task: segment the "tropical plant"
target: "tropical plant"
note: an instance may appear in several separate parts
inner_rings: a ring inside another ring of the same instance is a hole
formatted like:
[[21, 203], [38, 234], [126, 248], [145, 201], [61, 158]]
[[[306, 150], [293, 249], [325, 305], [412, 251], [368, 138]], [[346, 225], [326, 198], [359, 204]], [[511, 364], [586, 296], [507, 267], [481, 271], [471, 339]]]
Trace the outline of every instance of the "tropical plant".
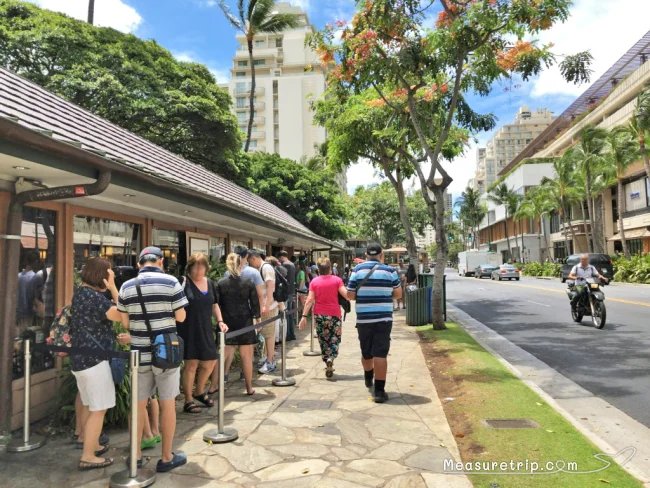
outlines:
[[234, 28], [245, 36], [248, 50], [251, 75], [251, 84], [249, 98], [249, 118], [244, 152], [248, 152], [250, 147], [255, 110], [256, 70], [254, 56], [254, 37], [261, 33], [279, 33], [291, 28], [296, 27], [299, 23], [299, 17], [294, 14], [277, 12], [276, 0], [237, 0], [237, 15], [234, 15], [225, 0], [220, 0], [220, 7], [227, 19]]
[[468, 186], [455, 204], [459, 207], [458, 214], [458, 218], [465, 226], [469, 228], [473, 236], [472, 243], [474, 248], [478, 249], [480, 245], [478, 227], [487, 214], [487, 206], [481, 200], [481, 195], [479, 191]]
[[596, 187], [596, 178], [599, 174], [599, 172], [604, 166], [604, 153], [606, 145], [606, 138], [607, 132], [603, 129], [592, 126], [587, 126], [581, 130], [579, 142], [573, 148], [573, 154], [575, 158], [584, 184], [585, 192], [585, 199], [587, 204], [589, 227], [585, 226], [588, 248], [588, 252], [604, 252], [604, 244], [602, 238], [602, 234], [596, 225], [595, 206], [595, 199], [600, 193], [601, 188]]
[[629, 127], [618, 127], [607, 133], [607, 143], [606, 154], [608, 163], [614, 171], [616, 176], [617, 194], [618, 229], [621, 239], [622, 248], [624, 256], [629, 259], [630, 255], [625, 235], [624, 220], [624, 214], [626, 210], [626, 200], [624, 196], [624, 190], [623, 179], [626, 170], [639, 156], [639, 147], [634, 139], [634, 135], [629, 129]]
[[624, 282], [650, 284], [650, 254], [646, 254], [644, 255], [632, 255], [629, 259], [622, 256], [614, 259], [613, 261], [614, 267], [614, 279], [619, 282]]
[[507, 245], [506, 257], [508, 261], [512, 259], [510, 240], [508, 228], [508, 219], [512, 216], [512, 212], [515, 192], [504, 182], [494, 187], [488, 195], [488, 199], [495, 204], [504, 206], [505, 212], [504, 229]]
[[635, 134], [638, 141], [640, 152], [642, 156], [647, 177], [650, 178], [650, 157], [646, 143], [648, 134], [650, 131], [650, 83], [643, 88], [645, 89], [637, 96], [637, 103], [630, 127]]
[[[543, 217], [549, 214], [554, 207], [541, 187], [537, 186], [528, 191], [521, 202], [517, 212], [518, 218], [526, 218], [534, 221], [537, 220], [538, 226], [538, 248], [542, 250], [541, 239], [543, 233], [545, 237], [545, 247], [547, 255], [549, 248], [548, 236], [546, 233], [543, 222]], [[542, 254], [539, 259], [543, 259]]]

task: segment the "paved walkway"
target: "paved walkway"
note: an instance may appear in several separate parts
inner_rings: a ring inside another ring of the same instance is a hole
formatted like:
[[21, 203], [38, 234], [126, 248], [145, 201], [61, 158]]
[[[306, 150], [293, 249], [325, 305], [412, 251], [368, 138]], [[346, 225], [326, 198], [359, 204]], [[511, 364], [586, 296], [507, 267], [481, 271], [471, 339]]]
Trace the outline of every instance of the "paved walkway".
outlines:
[[[242, 382], [230, 382], [226, 395], [226, 425], [237, 429], [241, 437], [234, 443], [208, 446], [202, 439], [203, 430], [216, 427], [216, 408], [198, 415], [179, 414], [176, 448], [185, 451], [189, 458], [188, 464], [170, 474], [158, 475], [155, 487], [292, 487], [347, 488], [364, 487], [417, 488], [442, 487], [472, 487], [466, 477], [443, 474], [443, 459], [458, 459], [458, 451], [430, 377], [414, 330], [404, 325], [403, 316], [396, 317], [387, 385], [390, 401], [382, 406], [373, 403], [363, 381], [353, 315], [344, 326], [343, 341], [334, 379], [326, 380], [321, 357], [304, 357], [301, 352], [309, 347], [309, 336], [304, 331], [288, 352], [289, 373], [298, 381], [295, 387], [279, 388], [271, 385], [269, 376], [260, 378], [256, 384], [257, 395], [252, 399], [245, 396]], [[3, 487], [30, 488], [50, 486], [106, 487], [111, 474], [124, 468], [124, 459], [128, 450], [127, 433], [111, 432], [112, 447], [109, 456], [116, 458], [116, 464], [104, 471], [81, 473], [75, 469], [79, 453], [64, 439], [51, 440], [43, 449], [23, 454], [3, 454], [0, 458], [0, 475]], [[160, 453], [158, 449], [146, 452], [152, 456], [152, 467]]]

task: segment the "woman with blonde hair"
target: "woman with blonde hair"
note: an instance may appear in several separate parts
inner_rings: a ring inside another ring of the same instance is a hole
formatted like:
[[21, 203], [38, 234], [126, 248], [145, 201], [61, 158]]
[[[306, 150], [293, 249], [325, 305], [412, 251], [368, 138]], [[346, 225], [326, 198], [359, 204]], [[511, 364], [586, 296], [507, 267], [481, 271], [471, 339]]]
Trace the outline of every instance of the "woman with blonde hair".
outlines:
[[[219, 305], [225, 321], [228, 325], [228, 330], [234, 332], [253, 325], [255, 319], [260, 317], [260, 305], [257, 290], [253, 282], [241, 277], [241, 256], [236, 253], [232, 253], [227, 256], [226, 264], [229, 274], [217, 283]], [[226, 340], [225, 374], [229, 371], [234, 355], [235, 347], [239, 348], [247, 395], [253, 395], [255, 391], [252, 384], [253, 378], [253, 358], [254, 346], [257, 342], [257, 332], [253, 329], [241, 335]]]
[[185, 321], [178, 325], [178, 332], [184, 341], [184, 366], [182, 378], [183, 392], [185, 396], [184, 412], [194, 414], [200, 413], [201, 408], [195, 400], [207, 407], [212, 407], [214, 403], [206, 392], [206, 385], [209, 377], [216, 365], [217, 353], [213, 330], [212, 318], [215, 317], [221, 330], [227, 330], [218, 303], [218, 295], [216, 284], [206, 276], [210, 268], [208, 259], [203, 253], [194, 253], [188, 260], [186, 268], [186, 275], [182, 281], [183, 288], [189, 304], [186, 308], [187, 317]]
[[329, 258], [319, 258], [318, 263], [319, 275], [311, 281], [308, 295], [299, 325], [300, 330], [305, 328], [308, 314], [313, 304], [313, 312], [323, 360], [326, 365], [326, 376], [329, 378], [333, 376], [334, 369], [333, 365], [338, 353], [342, 333], [341, 308], [339, 304], [339, 295], [347, 299], [347, 291], [341, 278], [332, 274], [332, 268]]

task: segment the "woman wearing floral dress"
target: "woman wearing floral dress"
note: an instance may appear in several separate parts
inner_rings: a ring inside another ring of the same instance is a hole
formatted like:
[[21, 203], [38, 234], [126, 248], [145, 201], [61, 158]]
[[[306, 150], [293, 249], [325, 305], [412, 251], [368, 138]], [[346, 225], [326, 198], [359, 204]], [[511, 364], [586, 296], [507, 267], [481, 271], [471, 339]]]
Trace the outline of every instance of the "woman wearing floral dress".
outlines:
[[318, 263], [319, 276], [310, 281], [309, 292], [299, 325], [301, 331], [306, 325], [307, 317], [313, 305], [317, 333], [321, 349], [322, 358], [326, 365], [326, 376], [329, 378], [333, 376], [334, 369], [333, 364], [338, 354], [341, 337], [341, 309], [338, 299], [339, 295], [347, 299], [347, 291], [341, 278], [332, 274], [331, 264], [328, 258], [319, 258]]

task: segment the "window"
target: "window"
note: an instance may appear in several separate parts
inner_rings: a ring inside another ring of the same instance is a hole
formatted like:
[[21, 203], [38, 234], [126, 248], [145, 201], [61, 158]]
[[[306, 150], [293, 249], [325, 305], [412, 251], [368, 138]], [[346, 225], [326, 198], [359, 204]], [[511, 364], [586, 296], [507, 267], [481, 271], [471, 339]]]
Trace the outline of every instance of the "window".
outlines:
[[276, 37], [275, 44], [277, 48], [282, 48], [283, 46], [283, 38], [281, 37], [277, 38]]
[[237, 66], [240, 67], [248, 67], [248, 61], [244, 60], [241, 60], [237, 62]]
[[247, 82], [237, 82], [235, 86], [235, 93], [240, 94], [248, 92], [250, 89], [251, 84]]
[[642, 209], [648, 207], [648, 187], [647, 178], [640, 178], [630, 182], [624, 186], [626, 207], [626, 211], [629, 212]]
[[225, 238], [219, 238], [211, 237], [209, 240], [209, 258], [212, 265], [221, 264], [225, 263], [226, 249], [225, 242]]
[[111, 261], [113, 267], [135, 267], [137, 263], [137, 254], [140, 249], [140, 236], [141, 232], [140, 225], [97, 217], [75, 216], [73, 220], [74, 264], [75, 270], [79, 271], [89, 257], [103, 257]]
[[243, 247], [247, 248], [249, 247], [249, 243], [248, 241], [232, 239], [231, 242], [231, 247], [230, 251], [232, 252], [236, 252], [237, 248], [241, 248]]
[[243, 77], [247, 76], [247, 73], [245, 72], [236, 72], [236, 77]]
[[158, 247], [163, 251], [165, 271], [176, 276], [180, 276], [183, 272], [186, 264], [186, 235], [184, 231], [169, 230], [154, 228], [152, 235], [152, 241], [154, 246]]
[[248, 105], [249, 101], [247, 98], [243, 97], [237, 97], [236, 102], [236, 108], [246, 108]]
[[[17, 268], [18, 275], [15, 332], [13, 336], [17, 338], [13, 350], [13, 379], [24, 377], [24, 353], [22, 349], [23, 339], [30, 338], [35, 343], [39, 344], [44, 342], [56, 312], [56, 284], [55, 273], [57, 244], [56, 239], [56, 212], [48, 210], [24, 207], [20, 243], [20, 256]], [[32, 351], [32, 373], [54, 368], [54, 360], [51, 353], [43, 351]]]
[[266, 62], [266, 60], [262, 59], [256, 59], [258, 60], [254, 60], [253, 64], [255, 65], [253, 66], [264, 66]]
[[627, 245], [629, 250], [632, 255], [639, 255], [643, 254], [643, 240], [641, 239], [630, 239], [628, 240], [627, 241]]
[[258, 48], [265, 48], [267, 45], [265, 38], [264, 40], [255, 40], [255, 47]]

